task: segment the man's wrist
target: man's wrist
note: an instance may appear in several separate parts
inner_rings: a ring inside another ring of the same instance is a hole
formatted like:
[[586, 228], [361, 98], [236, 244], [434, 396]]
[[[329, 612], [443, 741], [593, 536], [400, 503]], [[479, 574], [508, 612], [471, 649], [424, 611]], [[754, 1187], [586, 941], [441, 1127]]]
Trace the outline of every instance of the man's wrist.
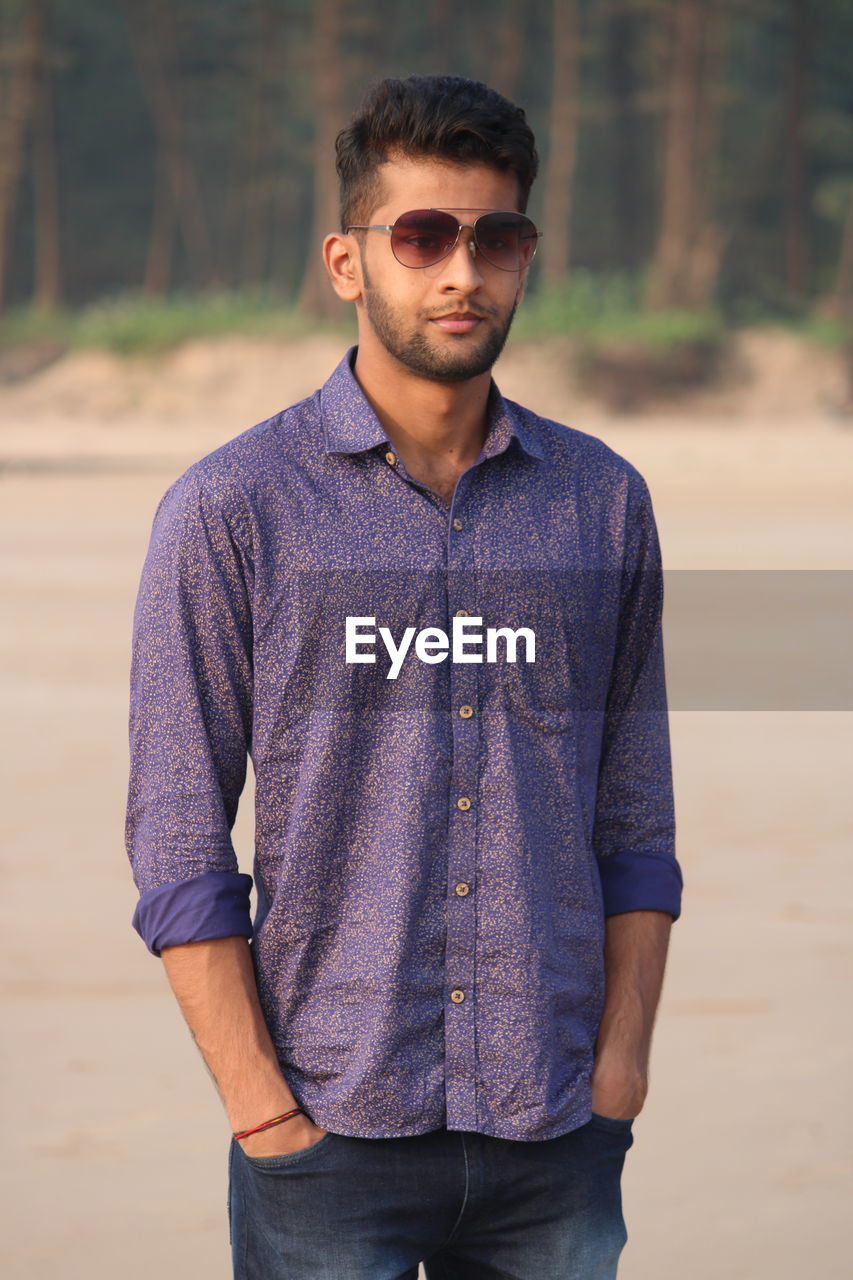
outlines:
[[301, 1106], [287, 1086], [286, 1082], [282, 1079], [279, 1085], [261, 1090], [254, 1090], [250, 1093], [241, 1092], [239, 1097], [229, 1098], [226, 1102], [226, 1111], [232, 1132], [241, 1132]]
[[644, 1092], [648, 1086], [648, 1061], [632, 1054], [624, 1056], [609, 1053], [605, 1050], [596, 1055], [593, 1069], [596, 1079], [603, 1083], [616, 1082], [627, 1085], [638, 1091]]
[[605, 1004], [604, 1012], [600, 1022], [596, 1038], [596, 1054], [609, 1056], [622, 1061], [634, 1060], [644, 1064], [650, 1051], [652, 1018], [639, 993], [623, 986], [618, 992], [611, 993]]
[[[233, 1134], [246, 1132], [257, 1129], [276, 1117], [297, 1110], [298, 1104], [288, 1104], [268, 1105], [248, 1111], [241, 1111], [233, 1114], [239, 1118], [235, 1120], [230, 1112], [228, 1113], [229, 1125]], [[292, 1118], [294, 1119], [284, 1122], [290, 1124], [302, 1118], [301, 1108]]]

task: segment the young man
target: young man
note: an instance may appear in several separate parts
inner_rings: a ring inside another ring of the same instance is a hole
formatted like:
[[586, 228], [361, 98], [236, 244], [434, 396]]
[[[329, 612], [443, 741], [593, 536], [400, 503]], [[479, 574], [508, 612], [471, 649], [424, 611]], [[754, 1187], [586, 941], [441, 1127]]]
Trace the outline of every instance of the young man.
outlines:
[[[490, 376], [522, 296], [538, 233], [524, 212], [538, 157], [523, 112], [483, 85], [446, 76], [381, 82], [337, 141], [343, 224], [323, 245], [334, 290], [357, 307], [358, 341], [320, 391], [203, 457], [172, 485], [158, 506], [135, 614], [127, 846], [141, 896], [133, 923], [166, 972], [225, 1105], [231, 1127], [229, 1212], [235, 1277], [414, 1280], [420, 1260], [431, 1277], [590, 1280], [613, 1276], [626, 1238], [619, 1187], [623, 1163], [646, 1092], [649, 1051], [671, 924], [680, 912], [662, 651], [660, 558], [649, 494], [638, 471], [599, 441], [502, 399]], [[249, 920], [250, 875], [239, 873], [230, 837], [250, 752], [256, 776], [256, 915]]]

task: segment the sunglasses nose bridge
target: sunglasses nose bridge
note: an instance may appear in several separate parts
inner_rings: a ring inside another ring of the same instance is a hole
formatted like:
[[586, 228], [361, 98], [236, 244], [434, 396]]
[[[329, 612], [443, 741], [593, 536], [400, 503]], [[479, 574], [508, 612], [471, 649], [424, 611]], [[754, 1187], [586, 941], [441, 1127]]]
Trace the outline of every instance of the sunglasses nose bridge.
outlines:
[[[445, 257], [445, 261], [449, 258], [454, 257], [459, 249], [461, 243], [465, 245], [470, 256], [471, 267], [478, 269], [478, 254], [482, 259], [482, 251], [477, 240], [475, 225], [468, 223], [460, 223], [454, 244]], [[465, 254], [462, 259], [465, 260]]]
[[[476, 233], [474, 225], [470, 223], [457, 222], [456, 234], [452, 244], [447, 251], [448, 254], [455, 252], [459, 245], [460, 241], [466, 243], [473, 255], [477, 250]], [[465, 237], [463, 233], [467, 230], [471, 232], [470, 236]]]
[[[458, 223], [455, 238], [442, 255], [433, 265], [437, 265], [441, 262], [447, 263], [447, 261], [455, 256], [461, 244], [466, 244], [473, 263], [475, 263], [479, 249], [473, 224]], [[470, 233], [469, 237], [464, 237], [463, 232], [467, 229]]]

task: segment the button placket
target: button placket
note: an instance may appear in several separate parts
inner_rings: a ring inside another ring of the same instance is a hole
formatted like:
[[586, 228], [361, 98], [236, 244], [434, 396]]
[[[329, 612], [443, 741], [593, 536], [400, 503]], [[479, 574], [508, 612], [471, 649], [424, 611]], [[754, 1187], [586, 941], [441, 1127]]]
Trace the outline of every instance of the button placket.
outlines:
[[[448, 895], [450, 901], [447, 916], [446, 969], [448, 1012], [445, 1022], [447, 1126], [471, 1130], [476, 1127], [475, 1024], [476, 995], [474, 981], [475, 968], [476, 918], [473, 889], [476, 874], [479, 772], [479, 728], [475, 713], [478, 703], [479, 663], [451, 663], [449, 672], [453, 754], [449, 796]], [[459, 535], [461, 525], [470, 523], [454, 516], [447, 531], [448, 599], [448, 632], [452, 632], [452, 617], [480, 616], [474, 589], [473, 538]], [[459, 489], [453, 506], [459, 505]]]

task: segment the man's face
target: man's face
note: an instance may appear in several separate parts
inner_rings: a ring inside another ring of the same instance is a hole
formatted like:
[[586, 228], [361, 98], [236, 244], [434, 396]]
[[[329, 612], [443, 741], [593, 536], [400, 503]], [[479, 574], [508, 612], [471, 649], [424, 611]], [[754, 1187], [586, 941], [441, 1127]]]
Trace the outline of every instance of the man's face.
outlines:
[[[454, 250], [434, 266], [414, 269], [404, 266], [394, 258], [388, 232], [368, 231], [360, 234], [363, 289], [359, 320], [392, 357], [414, 374], [436, 382], [458, 382], [478, 376], [490, 370], [504, 346], [517, 304], [523, 292], [525, 272], [503, 271], [469, 250], [473, 232], [463, 227]], [[392, 224], [401, 213], [416, 209], [444, 209], [470, 225], [478, 214], [493, 209], [518, 210], [518, 192], [516, 176], [480, 164], [464, 166], [441, 160], [400, 158], [381, 165], [382, 201], [365, 220], [372, 224]]]

